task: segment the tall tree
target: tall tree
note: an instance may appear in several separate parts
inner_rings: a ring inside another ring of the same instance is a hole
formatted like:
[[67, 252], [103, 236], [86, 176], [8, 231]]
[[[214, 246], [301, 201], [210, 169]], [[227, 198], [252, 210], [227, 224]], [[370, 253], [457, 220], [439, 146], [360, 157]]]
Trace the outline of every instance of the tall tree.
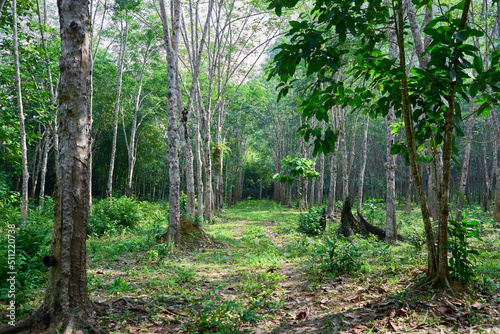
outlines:
[[27, 217], [28, 205], [28, 183], [29, 179], [28, 164], [28, 153], [26, 141], [26, 135], [25, 120], [23, 104], [23, 100], [21, 86], [20, 64], [19, 57], [19, 49], [17, 13], [17, 0], [12, 0], [13, 27], [12, 25], [13, 33], [13, 50], [15, 73], [15, 80], [17, 99], [17, 105], [19, 121], [21, 143], [22, 163], [21, 161], [22, 169], [22, 194], [21, 225], [25, 226]]
[[176, 112], [179, 98], [177, 80], [179, 80], [178, 75], [178, 61], [180, 30], [181, 10], [180, 0], [171, 0], [171, 28], [169, 27], [166, 9], [164, 0], [159, 0], [160, 13], [163, 29], [163, 37], [167, 55], [167, 87], [168, 91], [167, 96], [168, 139], [168, 150], [167, 157], [169, 169], [169, 242], [178, 245], [181, 239], [180, 228], [180, 182], [179, 159], [179, 129]]
[[[129, 18], [128, 14], [129, 8], [128, 0], [125, 0], [124, 4], [121, 1], [117, 3], [117, 14], [120, 27], [120, 42], [118, 60], [117, 68], [118, 70], [118, 77], [115, 106], [114, 115], [113, 135], [109, 170], [107, 186], [107, 197], [111, 199], [113, 195], [113, 177], [115, 164], [118, 129], [118, 122], [121, 105], [123, 81], [123, 75], [125, 59], [127, 52], [127, 48], [129, 25]], [[123, 20], [121, 17], [122, 6], [125, 12], [125, 17]]]
[[87, 290], [86, 257], [86, 244], [89, 207], [89, 166], [91, 126], [90, 118], [91, 88], [91, 53], [90, 46], [91, 32], [88, 0], [58, 1], [61, 44], [59, 100], [59, 129], [60, 133], [59, 160], [60, 171], [58, 175], [57, 188], [55, 195], [54, 222], [50, 255], [45, 258], [44, 263], [50, 267], [47, 290], [43, 304], [33, 315], [5, 333], [18, 332], [28, 329], [49, 328], [49, 331], [60, 331], [66, 333], [81, 333], [81, 322], [87, 323], [92, 309]]

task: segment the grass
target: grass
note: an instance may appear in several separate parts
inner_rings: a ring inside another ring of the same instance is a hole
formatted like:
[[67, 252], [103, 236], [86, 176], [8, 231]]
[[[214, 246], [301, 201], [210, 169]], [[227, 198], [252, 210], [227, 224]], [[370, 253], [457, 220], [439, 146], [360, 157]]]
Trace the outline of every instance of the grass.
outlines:
[[[137, 204], [142, 212], [137, 226], [88, 237], [88, 285], [92, 300], [113, 305], [113, 312], [98, 318], [98, 324], [110, 333], [156, 333], [166, 329], [182, 333], [234, 333], [239, 332], [286, 333], [334, 333], [355, 328], [365, 332], [399, 330], [403, 332], [456, 332], [500, 327], [499, 315], [492, 311], [500, 307], [500, 241], [498, 227], [489, 214], [484, 214], [477, 208], [468, 208], [467, 215], [481, 220], [480, 231], [483, 241], [471, 240], [480, 253], [475, 259], [476, 277], [469, 292], [456, 297], [445, 291], [431, 291], [417, 285], [424, 278], [426, 256], [421, 219], [417, 209], [407, 216], [398, 210], [398, 228], [400, 233], [416, 240], [389, 246], [372, 238], [355, 237], [350, 241], [340, 239], [336, 233], [337, 223], [330, 221], [323, 236], [307, 236], [297, 232], [299, 212], [268, 201], [247, 201], [236, 204], [204, 227], [212, 241], [204, 245], [193, 244], [171, 251], [156, 243], [156, 236], [165, 231], [167, 222], [161, 206], [151, 203]], [[325, 272], [316, 255], [328, 237], [335, 239], [340, 248], [351, 243], [360, 251], [360, 266], [350, 272]], [[383, 227], [384, 217], [383, 204], [374, 204], [363, 207], [363, 214], [376, 225]], [[41, 302], [42, 286], [32, 287], [30, 310]]]

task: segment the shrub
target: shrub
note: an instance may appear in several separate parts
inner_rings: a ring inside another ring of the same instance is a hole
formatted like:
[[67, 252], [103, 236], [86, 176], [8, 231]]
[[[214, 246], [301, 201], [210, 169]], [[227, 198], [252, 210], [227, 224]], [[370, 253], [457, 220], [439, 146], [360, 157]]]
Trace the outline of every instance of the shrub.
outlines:
[[[16, 228], [15, 241], [15, 265], [14, 270], [10, 270], [8, 264], [8, 237], [6, 233], [0, 236], [0, 299], [7, 299], [8, 288], [6, 285], [7, 273], [11, 271], [16, 271], [16, 293], [21, 305], [28, 294], [33, 294], [33, 290], [40, 287], [46, 280], [46, 274], [48, 270], [42, 265], [42, 258], [50, 253], [50, 246], [51, 234], [53, 223], [53, 202], [48, 196], [44, 205], [34, 210], [30, 209], [28, 213], [26, 225], [21, 228]], [[0, 213], [1, 221], [0, 226], [2, 230], [6, 230], [7, 225], [12, 225], [19, 226], [20, 216], [19, 206], [10, 204], [0, 201]]]
[[91, 215], [89, 223], [88, 234], [101, 235], [107, 232], [112, 232], [126, 228], [132, 229], [136, 227], [142, 219], [143, 216], [140, 203], [132, 198], [122, 197], [118, 199], [94, 201]]
[[477, 250], [471, 248], [470, 243], [468, 239], [472, 237], [476, 238], [480, 241], [479, 233], [477, 229], [479, 224], [479, 220], [469, 220], [465, 219], [465, 214], [462, 214], [464, 219], [460, 222], [454, 221], [450, 221], [448, 229], [449, 237], [446, 247], [450, 250], [451, 256], [449, 260], [450, 276], [465, 284], [467, 284], [471, 282], [475, 275], [473, 263], [470, 260], [471, 256], [479, 254]]
[[263, 307], [263, 301], [259, 300], [255, 301], [247, 307], [240, 302], [229, 300], [224, 300], [219, 296], [214, 296], [214, 299], [208, 299], [209, 295], [202, 302], [194, 306], [199, 310], [195, 321], [185, 323], [184, 328], [187, 332], [204, 333], [240, 333], [239, 326], [246, 324], [256, 326], [258, 320], [262, 318], [257, 312]]
[[314, 246], [315, 248], [312, 254], [313, 258], [313, 263], [319, 263], [321, 271], [336, 275], [351, 272], [361, 267], [361, 260], [362, 252], [358, 246], [344, 239], [338, 239], [333, 235], [331, 236], [327, 236]]
[[323, 231], [324, 227], [322, 223], [324, 224], [325, 215], [326, 207], [313, 207], [310, 211], [305, 213], [301, 213], [299, 217], [299, 225], [297, 230], [308, 235], [318, 235]]

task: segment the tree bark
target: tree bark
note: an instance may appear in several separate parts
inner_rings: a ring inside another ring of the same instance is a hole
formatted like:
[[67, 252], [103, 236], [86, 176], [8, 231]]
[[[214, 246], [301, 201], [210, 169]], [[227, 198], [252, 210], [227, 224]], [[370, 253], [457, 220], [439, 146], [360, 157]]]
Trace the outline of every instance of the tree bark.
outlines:
[[367, 139], [369, 123], [370, 119], [369, 115], [366, 115], [365, 119], [366, 125], [365, 123], [365, 128], [363, 134], [363, 149], [361, 165], [359, 177], [358, 197], [357, 210], [358, 212], [362, 212], [361, 211], [363, 200], [363, 193], [364, 181], [367, 159], [367, 153], [368, 143]]
[[466, 136], [466, 140], [464, 152], [464, 159], [462, 165], [462, 169], [458, 192], [462, 195], [457, 197], [457, 204], [456, 221], [462, 221], [462, 215], [464, 202], [463, 202], [462, 198], [465, 194], [465, 193], [469, 171], [471, 145], [472, 131], [476, 116], [475, 113], [474, 103], [474, 99], [472, 99], [469, 105], [471, 114], [469, 121], [467, 125]]
[[40, 186], [39, 199], [39, 204], [42, 205], [44, 204], [45, 190], [47, 167], [48, 158], [50, 149], [51, 149], [50, 136], [49, 136], [45, 142], [43, 153], [42, 161]]
[[81, 333], [83, 328], [81, 322], [85, 322], [89, 327], [94, 326], [88, 321], [92, 308], [88, 295], [86, 269], [86, 248], [87, 226], [89, 214], [89, 188], [91, 121], [90, 111], [91, 95], [91, 56], [90, 47], [91, 43], [89, 5], [87, 0], [58, 1], [61, 43], [59, 102], [59, 123], [60, 135], [59, 170], [55, 194], [54, 221], [50, 255], [44, 257], [44, 264], [50, 268], [47, 288], [43, 304], [33, 315], [13, 328], [1, 331], [5, 333], [18, 332], [25, 330], [44, 328], [48, 332], [63, 332], [69, 334]]
[[172, 14], [171, 21], [172, 27], [170, 33], [164, 0], [159, 0], [160, 11], [163, 30], [163, 35], [167, 56], [167, 89], [168, 87], [167, 100], [168, 136], [168, 149], [167, 158], [169, 166], [169, 243], [179, 245], [181, 237], [180, 230], [180, 182], [179, 159], [179, 132], [176, 114], [178, 94], [177, 90], [178, 70], [177, 68], [181, 10], [180, 0], [172, 0], [171, 7]]
[[130, 198], [132, 194], [132, 190], [133, 174], [136, 161], [136, 153], [137, 149], [136, 144], [136, 134], [142, 120], [140, 121], [138, 120], [138, 116], [140, 105], [143, 83], [144, 74], [147, 62], [150, 49], [149, 40], [143, 55], [144, 56], [137, 91], [135, 98], [134, 109], [130, 133], [130, 138], [128, 141], [127, 138], [123, 112], [122, 113], [122, 118], [124, 135], [125, 137], [128, 155], [128, 163], [127, 180], [125, 192], [125, 195]]
[[28, 183], [29, 179], [28, 162], [28, 156], [26, 138], [25, 120], [22, 94], [21, 87], [20, 65], [19, 54], [19, 48], [17, 20], [17, 0], [12, 0], [13, 28], [13, 50], [15, 73], [15, 81], [18, 107], [19, 127], [20, 131], [22, 160], [21, 164], [22, 168], [22, 176], [21, 199], [22, 203], [21, 214], [21, 226], [25, 226], [27, 217], [28, 205]]
[[493, 107], [490, 113], [492, 121], [492, 126], [494, 130], [495, 135], [494, 152], [494, 157], [496, 157], [494, 165], [496, 178], [495, 194], [494, 213], [494, 217], [496, 222], [500, 222], [500, 160], [498, 157], [498, 151], [500, 148], [500, 126], [497, 118], [494, 112]]
[[[334, 151], [332, 155], [330, 170], [330, 177], [329, 192], [327, 208], [326, 215], [328, 217], [332, 217], [334, 213], [335, 200], [336, 186], [337, 182], [338, 162], [338, 151], [339, 143], [337, 140], [334, 145]], [[335, 115], [334, 116], [333, 107], [330, 111], [330, 116], [334, 124], [334, 128], [338, 128]]]
[[[389, 109], [386, 119], [386, 163], [384, 164], [386, 175], [386, 234], [385, 239], [387, 243], [395, 243], [397, 239], [396, 202], [395, 181], [396, 157], [391, 154], [392, 145], [394, 144], [395, 137], [392, 131], [392, 126], [396, 121], [395, 111], [393, 105]], [[395, 42], [395, 34], [392, 28], [389, 32], [389, 36], [388, 40], [389, 42], [390, 58], [396, 58], [397, 52]], [[386, 4], [388, 5], [388, 0]]]
[[[402, 89], [402, 113], [405, 126], [405, 132], [412, 175], [415, 185], [420, 203], [427, 243], [428, 261], [427, 273], [429, 277], [435, 277], [437, 274], [437, 259], [434, 240], [430, 218], [424, 194], [422, 180], [419, 167], [415, 141], [413, 120], [406, 71], [402, 71], [402, 79], [401, 83]], [[394, 9], [397, 14], [397, 19], [395, 23], [396, 34], [399, 51], [400, 66], [404, 69], [406, 65], [404, 43], [404, 36], [403, 25], [398, 23], [404, 23], [402, 10]], [[398, 8], [402, 8], [402, 1], [398, 0], [397, 3]]]

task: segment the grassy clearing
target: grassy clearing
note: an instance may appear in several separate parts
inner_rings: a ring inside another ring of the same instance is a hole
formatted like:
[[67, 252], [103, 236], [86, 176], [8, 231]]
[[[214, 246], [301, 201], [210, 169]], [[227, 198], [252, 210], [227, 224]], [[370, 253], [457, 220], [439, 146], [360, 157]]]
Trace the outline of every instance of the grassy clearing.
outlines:
[[[121, 227], [108, 220], [114, 228], [91, 235], [88, 240], [88, 282], [91, 299], [99, 303], [101, 310], [96, 321], [110, 333], [236, 333], [240, 332], [263, 333], [356, 333], [389, 332], [445, 333], [499, 331], [500, 242], [498, 226], [490, 216], [474, 208], [467, 210], [468, 217], [481, 220], [479, 227], [482, 241], [472, 239], [472, 245], [480, 252], [473, 261], [476, 266], [476, 276], [469, 291], [455, 297], [450, 292], [430, 291], [418, 284], [424, 277], [426, 258], [422, 226], [417, 209], [408, 215], [398, 212], [400, 233], [414, 240], [390, 246], [373, 238], [344, 240], [336, 232], [339, 224], [329, 221], [325, 234], [318, 236], [307, 236], [296, 231], [300, 212], [266, 201], [246, 201], [233, 206], [205, 227], [210, 240], [203, 243], [187, 243], [182, 248], [170, 252], [155, 239], [166, 231], [165, 207], [159, 204], [122, 202], [118, 213], [134, 211], [135, 225]], [[43, 283], [25, 289], [24, 315], [39, 304]], [[363, 214], [375, 224], [383, 227], [384, 213], [382, 204], [365, 205]], [[39, 283], [46, 281], [46, 272], [33, 273]]]

